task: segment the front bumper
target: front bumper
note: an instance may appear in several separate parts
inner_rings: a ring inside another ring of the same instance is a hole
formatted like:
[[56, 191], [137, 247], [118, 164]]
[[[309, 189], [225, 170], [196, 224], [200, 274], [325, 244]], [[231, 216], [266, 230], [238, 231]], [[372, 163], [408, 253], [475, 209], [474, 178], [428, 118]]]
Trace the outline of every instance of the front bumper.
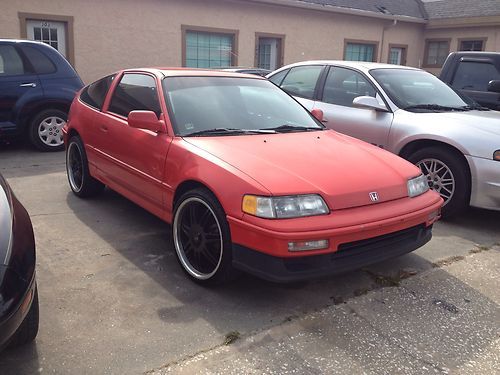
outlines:
[[432, 238], [432, 226], [419, 225], [414, 227], [365, 240], [357, 241], [341, 245], [337, 251], [332, 253], [312, 256], [305, 256], [289, 258], [274, 257], [239, 245], [233, 245], [233, 265], [237, 268], [261, 278], [274, 282], [283, 283], [310, 279], [339, 274], [361, 268], [368, 265], [396, 257], [410, 252], [422, 246]]
[[[269, 220], [246, 217], [239, 219], [228, 217], [233, 245], [233, 263], [235, 267], [269, 280], [283, 282], [306, 279], [344, 272], [413, 251], [430, 240], [432, 224], [438, 220], [443, 201], [436, 192], [430, 191], [421, 196], [367, 206], [334, 211], [330, 215], [286, 220]], [[322, 240], [327, 239], [330, 247], [322, 250], [291, 252], [287, 249], [289, 242]]]
[[471, 169], [472, 183], [470, 205], [475, 207], [496, 210], [500, 210], [500, 162], [491, 159], [487, 159], [469, 156], [466, 156], [468, 162]]

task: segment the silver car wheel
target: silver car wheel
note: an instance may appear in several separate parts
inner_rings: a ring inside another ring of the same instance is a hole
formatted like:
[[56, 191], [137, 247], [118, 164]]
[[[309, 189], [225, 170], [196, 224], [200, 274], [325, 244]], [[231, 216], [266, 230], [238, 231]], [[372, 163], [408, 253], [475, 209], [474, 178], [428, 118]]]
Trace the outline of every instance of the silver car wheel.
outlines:
[[423, 159], [416, 164], [421, 170], [424, 175], [426, 175], [428, 183], [430, 188], [438, 192], [444, 200], [444, 205], [446, 205], [450, 200], [455, 192], [455, 178], [450, 168], [440, 160], [431, 158], [427, 159]]
[[65, 119], [55, 116], [51, 116], [42, 120], [38, 126], [38, 135], [41, 141], [48, 146], [53, 147], [57, 147], [63, 145], [63, 136], [62, 129], [66, 123]]
[[199, 280], [209, 280], [218, 270], [222, 261], [223, 251], [223, 240], [221, 227], [216, 215], [210, 206], [202, 199], [195, 197], [190, 197], [182, 202], [176, 211], [173, 222], [173, 235], [175, 248], [180, 261], [185, 270], [192, 276]]

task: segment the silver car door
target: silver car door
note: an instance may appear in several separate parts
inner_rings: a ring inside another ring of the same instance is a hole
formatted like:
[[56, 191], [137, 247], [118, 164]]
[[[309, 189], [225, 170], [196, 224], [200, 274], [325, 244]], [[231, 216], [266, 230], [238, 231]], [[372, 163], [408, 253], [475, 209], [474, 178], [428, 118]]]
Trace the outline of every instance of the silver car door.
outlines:
[[386, 147], [391, 126], [393, 119], [393, 113], [378, 111], [371, 109], [353, 107], [353, 101], [356, 97], [363, 96], [369, 96], [376, 97], [380, 103], [384, 102], [373, 85], [365, 76], [356, 70], [340, 67], [332, 66], [329, 70], [325, 82], [322, 95], [318, 101], [316, 101], [315, 108], [322, 109], [324, 116], [324, 123], [327, 127], [348, 135], [355, 137], [383, 148]]

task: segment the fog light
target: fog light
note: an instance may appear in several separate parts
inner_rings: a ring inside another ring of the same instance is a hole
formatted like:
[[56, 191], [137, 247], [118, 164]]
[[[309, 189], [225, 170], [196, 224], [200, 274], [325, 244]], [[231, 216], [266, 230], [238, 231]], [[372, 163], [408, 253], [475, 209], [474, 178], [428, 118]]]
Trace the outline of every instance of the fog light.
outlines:
[[319, 250], [328, 248], [329, 246], [329, 241], [327, 240], [316, 240], [312, 241], [305, 241], [289, 242], [288, 245], [288, 250], [292, 252], [299, 251]]

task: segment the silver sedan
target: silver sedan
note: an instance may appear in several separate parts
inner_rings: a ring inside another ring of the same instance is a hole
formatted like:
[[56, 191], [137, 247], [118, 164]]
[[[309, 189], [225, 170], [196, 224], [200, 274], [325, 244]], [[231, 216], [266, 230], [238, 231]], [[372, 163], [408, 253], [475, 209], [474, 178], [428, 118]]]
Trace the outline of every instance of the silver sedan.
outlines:
[[466, 97], [462, 96], [431, 74], [416, 68], [374, 63], [337, 61], [309, 61], [286, 66], [268, 75], [270, 80], [292, 95], [328, 127], [368, 142], [404, 157], [419, 166], [428, 179], [429, 186], [439, 192], [444, 199], [443, 216], [449, 217], [458, 213], [468, 206], [500, 210], [500, 112], [487, 110]]

